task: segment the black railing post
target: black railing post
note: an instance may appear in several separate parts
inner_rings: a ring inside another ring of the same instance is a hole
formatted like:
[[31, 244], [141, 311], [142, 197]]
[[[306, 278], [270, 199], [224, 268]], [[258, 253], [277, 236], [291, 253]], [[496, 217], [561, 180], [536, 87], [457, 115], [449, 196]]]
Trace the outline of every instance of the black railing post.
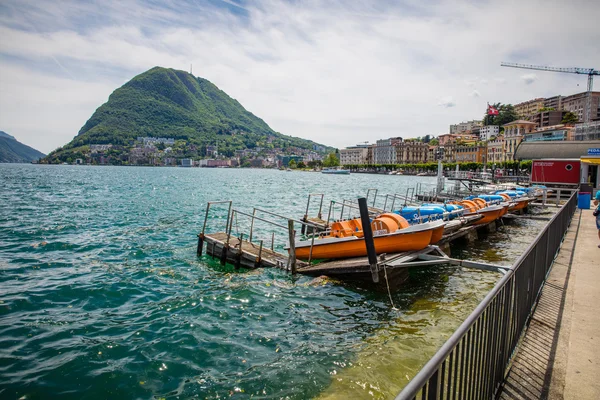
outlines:
[[373, 282], [379, 282], [379, 275], [377, 259], [376, 252], [374, 244], [373, 233], [371, 227], [371, 221], [370, 221], [367, 203], [365, 198], [359, 198], [358, 201], [364, 238], [365, 243]]

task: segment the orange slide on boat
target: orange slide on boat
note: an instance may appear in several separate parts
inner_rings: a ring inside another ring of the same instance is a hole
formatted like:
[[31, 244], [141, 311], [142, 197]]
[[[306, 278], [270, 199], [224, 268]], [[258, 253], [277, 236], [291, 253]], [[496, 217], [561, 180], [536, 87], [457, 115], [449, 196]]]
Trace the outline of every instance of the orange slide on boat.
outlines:
[[[390, 213], [385, 213], [371, 221], [371, 227], [373, 232], [375, 249], [377, 254], [386, 253], [394, 253], [421, 250], [429, 245], [442, 232], [446, 223], [441, 220], [413, 225], [409, 225], [407, 221], [399, 215]], [[360, 219], [341, 221], [333, 223], [328, 234], [314, 239], [296, 241], [295, 245], [296, 257], [300, 259], [337, 259], [366, 256], [367, 252]]]

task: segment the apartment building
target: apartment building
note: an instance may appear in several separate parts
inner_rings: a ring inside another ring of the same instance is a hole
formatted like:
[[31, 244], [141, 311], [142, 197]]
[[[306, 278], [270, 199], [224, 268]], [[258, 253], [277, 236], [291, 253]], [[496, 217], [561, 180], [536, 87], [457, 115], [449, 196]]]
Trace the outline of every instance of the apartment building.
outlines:
[[497, 125], [490, 125], [486, 126], [480, 127], [479, 140], [486, 141], [490, 139], [492, 137], [498, 136], [499, 134], [499, 128], [501, 128]]
[[563, 96], [559, 95], [548, 98], [547, 97], [544, 101], [544, 108], [552, 108], [555, 110], [562, 110], [562, 100]]
[[397, 162], [400, 163], [424, 163], [428, 162], [429, 144], [416, 141], [405, 141], [397, 144], [396, 146]]
[[346, 149], [340, 149], [339, 153], [340, 155], [340, 165], [366, 165], [368, 161], [368, 152], [370, 145], [364, 145], [360, 145], [344, 148]]
[[484, 145], [471, 146], [463, 145], [457, 145], [455, 149], [454, 154], [455, 162], [459, 163], [466, 162], [470, 162], [485, 163], [487, 158], [487, 147]]
[[545, 111], [539, 112], [533, 115], [529, 119], [530, 121], [536, 123], [538, 127], [547, 127], [556, 125], [560, 124], [563, 118], [567, 111], [558, 111]]
[[394, 137], [396, 138], [383, 139], [377, 140], [374, 150], [373, 155], [373, 160], [374, 164], [396, 164], [397, 162], [396, 145], [404, 140], [400, 137]]
[[527, 118], [536, 113], [541, 109], [544, 108], [544, 104], [545, 98], [537, 98], [517, 104], [514, 107], [516, 114], [521, 118]]
[[[587, 103], [587, 92], [583, 92], [573, 95], [564, 97], [562, 100], [562, 110], [572, 112], [579, 116], [579, 121], [584, 121], [585, 111]], [[590, 121], [596, 120], [600, 119], [600, 92], [592, 92], [592, 103]]]

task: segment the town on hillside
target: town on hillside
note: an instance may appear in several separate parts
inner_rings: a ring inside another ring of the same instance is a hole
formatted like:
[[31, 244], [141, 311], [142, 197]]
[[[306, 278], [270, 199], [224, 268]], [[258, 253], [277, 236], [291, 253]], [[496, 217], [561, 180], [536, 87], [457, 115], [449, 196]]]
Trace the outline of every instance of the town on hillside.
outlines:
[[[516, 166], [521, 161], [516, 155], [517, 149], [522, 142], [574, 141], [600, 140], [600, 92], [592, 92], [592, 105], [590, 122], [583, 122], [588, 92], [583, 92], [574, 95], [532, 99], [515, 105], [505, 105], [499, 104], [489, 105], [484, 120], [473, 120], [450, 125], [448, 132], [435, 137], [429, 135], [415, 139], [405, 139], [398, 137], [377, 140], [374, 144], [361, 144], [339, 150], [340, 163], [347, 167], [359, 170], [385, 170], [419, 166], [423, 169], [423, 164], [437, 162], [440, 158], [443, 163], [467, 164], [471, 166], [499, 169]], [[435, 165], [431, 164], [429, 170], [435, 169]]]
[[160, 166], [203, 167], [221, 168], [236, 167], [259, 168], [282, 168], [291, 165], [302, 168], [313, 168], [321, 166], [325, 156], [326, 147], [314, 144], [312, 149], [307, 149], [291, 146], [285, 148], [267, 147], [257, 147], [246, 149], [236, 150], [233, 156], [220, 153], [218, 143], [214, 145], [199, 146], [184, 140], [177, 140], [173, 138], [153, 137], [139, 137], [129, 146], [106, 144], [90, 144], [67, 159], [67, 163], [79, 165], [105, 165]]

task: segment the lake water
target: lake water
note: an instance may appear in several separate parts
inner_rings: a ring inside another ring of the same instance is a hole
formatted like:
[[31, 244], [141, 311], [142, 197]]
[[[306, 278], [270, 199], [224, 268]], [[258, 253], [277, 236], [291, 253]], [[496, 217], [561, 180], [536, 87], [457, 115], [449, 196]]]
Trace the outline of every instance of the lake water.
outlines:
[[[207, 200], [234, 200], [234, 207], [250, 212], [254, 206], [300, 218], [305, 212], [307, 193], [326, 193], [326, 199], [354, 199], [377, 187], [380, 193], [401, 193], [418, 182], [433, 188], [436, 178], [357, 174], [341, 175], [266, 170], [0, 165], [0, 398], [120, 399], [141, 398], [283, 398], [302, 399], [393, 398], [466, 317], [499, 278], [499, 274], [446, 266], [413, 270], [408, 282], [391, 296], [397, 309], [393, 309], [387, 294], [340, 282], [321, 282], [273, 269], [235, 271], [231, 266], [223, 267], [208, 257], [196, 258], [196, 235], [201, 229]], [[519, 220], [471, 248], [452, 248], [454, 255], [511, 265], [543, 225], [540, 221]], [[227, 209], [216, 206], [206, 230], [222, 230]], [[258, 224], [255, 237], [271, 240], [270, 228]], [[249, 221], [237, 220], [234, 229], [244, 230]], [[284, 236], [275, 245], [281, 249]]]

